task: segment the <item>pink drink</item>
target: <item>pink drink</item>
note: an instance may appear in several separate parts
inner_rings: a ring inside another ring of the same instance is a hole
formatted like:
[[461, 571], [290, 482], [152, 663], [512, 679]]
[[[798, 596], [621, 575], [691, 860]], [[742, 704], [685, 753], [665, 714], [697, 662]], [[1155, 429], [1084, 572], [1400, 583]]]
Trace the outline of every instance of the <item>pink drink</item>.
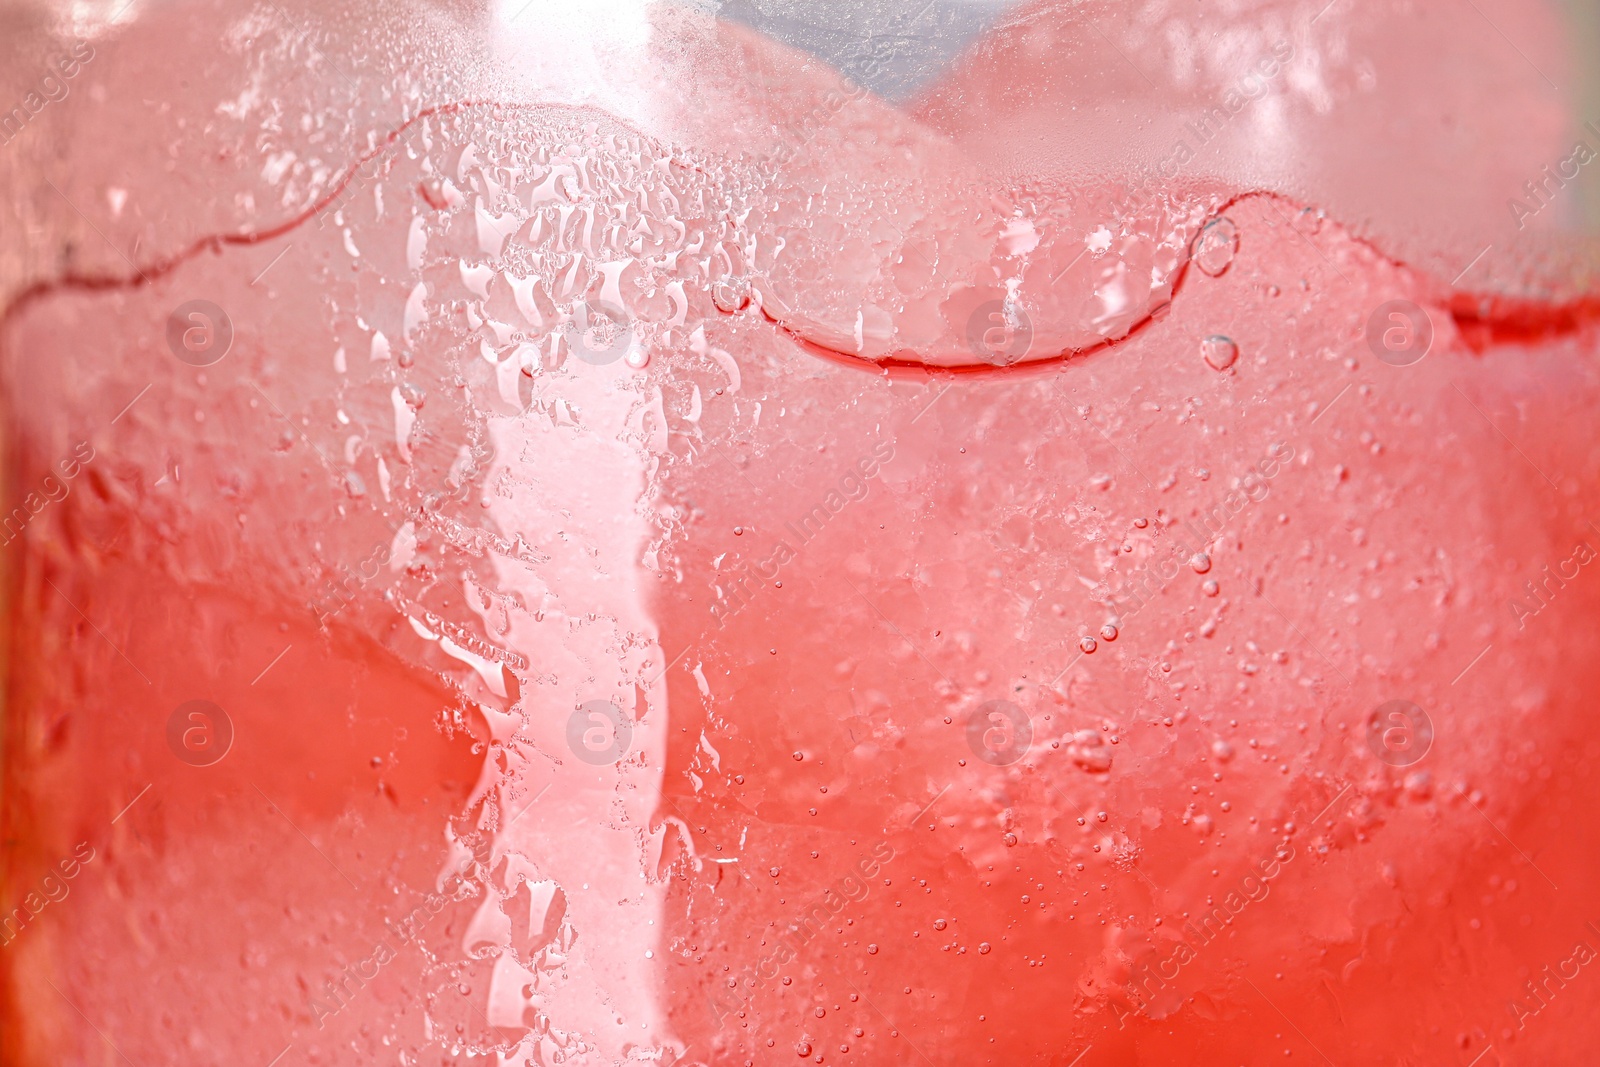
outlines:
[[539, 0], [526, 11], [412, 6], [346, 14], [221, 4], [136, 8], [109, 25], [15, 27], [22, 123], [4, 150], [10, 634], [5, 744], [4, 1053], [6, 1063], [883, 1064], [1587, 1063], [1596, 930], [1595, 635], [1594, 303], [1576, 216], [1591, 178], [1563, 26], [1544, 9], [1271, 4], [1231, 16], [1179, 7], [1013, 8], [908, 105], [893, 107], [812, 58], [693, 8], [623, 4], [571, 10]]

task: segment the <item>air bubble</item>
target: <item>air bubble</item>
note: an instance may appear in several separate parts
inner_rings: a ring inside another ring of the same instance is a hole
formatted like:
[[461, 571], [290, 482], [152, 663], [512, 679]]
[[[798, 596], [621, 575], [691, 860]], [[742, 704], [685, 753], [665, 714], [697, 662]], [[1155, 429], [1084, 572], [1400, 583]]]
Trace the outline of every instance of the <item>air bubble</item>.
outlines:
[[1216, 277], [1226, 272], [1231, 264], [1239, 246], [1239, 238], [1237, 228], [1229, 218], [1222, 216], [1209, 222], [1197, 237], [1192, 250], [1193, 263], [1206, 275]]
[[1218, 371], [1225, 371], [1234, 365], [1238, 357], [1238, 347], [1232, 339], [1224, 335], [1213, 335], [1204, 339], [1201, 344], [1201, 354], [1207, 365]]

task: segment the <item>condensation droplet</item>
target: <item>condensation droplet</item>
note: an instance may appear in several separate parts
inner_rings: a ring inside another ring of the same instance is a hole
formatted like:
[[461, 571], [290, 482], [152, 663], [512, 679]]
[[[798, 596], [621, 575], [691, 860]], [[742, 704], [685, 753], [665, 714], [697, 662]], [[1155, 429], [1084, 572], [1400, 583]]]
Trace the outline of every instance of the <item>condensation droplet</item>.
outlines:
[[739, 311], [750, 305], [750, 286], [748, 280], [742, 277], [721, 279], [712, 286], [712, 302], [720, 311], [731, 314]]
[[1107, 623], [1100, 628], [1100, 637], [1108, 642], [1115, 640], [1119, 632], [1117, 627], [1113, 624]]
[[1191, 568], [1198, 574], [1206, 574], [1211, 568], [1211, 559], [1207, 553], [1201, 552], [1192, 557], [1190, 561]]
[[1216, 597], [1219, 593], [1219, 584], [1214, 579], [1208, 579], [1202, 585], [1202, 592], [1208, 597]]
[[1091, 654], [1097, 649], [1097, 641], [1092, 636], [1083, 636], [1079, 642], [1079, 646], [1084, 654]]
[[1196, 238], [1192, 252], [1193, 261], [1202, 272], [1212, 277], [1220, 276], [1229, 268], [1239, 247], [1239, 238], [1237, 228], [1229, 218], [1222, 216], [1208, 223]]
[[1213, 335], [1204, 339], [1201, 344], [1201, 354], [1206, 364], [1218, 371], [1224, 371], [1233, 366], [1238, 357], [1238, 347], [1232, 339], [1223, 335]]
[[978, 949], [980, 954], [987, 954], [993, 949], [989, 942], [981, 942]]

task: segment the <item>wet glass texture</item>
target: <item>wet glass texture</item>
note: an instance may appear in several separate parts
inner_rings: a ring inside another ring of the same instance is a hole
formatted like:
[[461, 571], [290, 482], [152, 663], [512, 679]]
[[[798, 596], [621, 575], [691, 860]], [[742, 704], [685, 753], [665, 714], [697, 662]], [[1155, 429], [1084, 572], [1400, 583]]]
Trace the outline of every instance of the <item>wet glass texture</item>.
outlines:
[[1103, 0], [412, 0], [376, 5], [280, 0], [14, 0], [0, 8], [0, 667], [0, 1064], [884, 1066], [891, 1065], [1592, 1064], [1600, 945], [1600, 644], [1597, 249], [1600, 226], [1600, 16], [1586, 6], [1504, 0]]

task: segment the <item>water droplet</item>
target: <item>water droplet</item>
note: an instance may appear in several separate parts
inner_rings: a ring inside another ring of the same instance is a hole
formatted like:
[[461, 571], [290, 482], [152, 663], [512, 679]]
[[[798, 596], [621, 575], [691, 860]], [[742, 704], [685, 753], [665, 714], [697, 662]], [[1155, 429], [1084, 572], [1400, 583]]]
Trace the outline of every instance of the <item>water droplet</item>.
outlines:
[[1097, 649], [1097, 641], [1092, 636], [1083, 636], [1079, 642], [1079, 646], [1084, 654], [1091, 654]]
[[1237, 228], [1233, 222], [1224, 215], [1207, 223], [1195, 240], [1192, 251], [1193, 261], [1202, 272], [1212, 277], [1220, 276], [1228, 269], [1239, 247], [1239, 238]]
[[650, 360], [650, 354], [642, 348], [632, 348], [625, 357], [625, 364], [634, 369], [642, 369], [647, 366]]
[[867, 947], [867, 952], [870, 954], [877, 954], [878, 950], [878, 946], [875, 944], [869, 944]]
[[1101, 627], [1100, 632], [1101, 638], [1109, 642], [1115, 640], [1119, 632], [1117, 627], [1114, 624], [1108, 623]]
[[821, 1018], [825, 1017], [826, 1012], [824, 1007], [819, 1005], [814, 1009], [814, 1013], [817, 1018]]
[[989, 942], [981, 942], [978, 949], [980, 954], [987, 954], [993, 949]]
[[1201, 552], [1192, 557], [1190, 561], [1191, 568], [1198, 574], [1206, 574], [1211, 568], [1211, 559], [1207, 553]]
[[936, 919], [933, 923], [934, 929], [943, 931], [948, 925], [946, 920], [942, 919]]
[[798, 762], [804, 760], [804, 753], [796, 750], [793, 754], [793, 759]]
[[1018, 842], [1017, 836], [1013, 833], [1009, 833], [1003, 834], [1003, 842], [1008, 847], [1014, 847]]
[[427, 204], [436, 210], [444, 210], [449, 204], [449, 199], [446, 194], [441, 180], [437, 178], [431, 178], [420, 183], [419, 190]]
[[712, 301], [719, 310], [730, 314], [740, 311], [749, 305], [751, 297], [749, 281], [741, 276], [719, 280], [712, 288]]
[[1204, 339], [1201, 344], [1201, 354], [1206, 363], [1214, 369], [1220, 371], [1228, 370], [1238, 359], [1238, 347], [1232, 339], [1223, 335], [1213, 335]]
[[1216, 597], [1219, 593], [1219, 585], [1216, 580], [1208, 579], [1202, 585], [1202, 591], [1206, 597]]
[[795, 1046], [797, 1054], [801, 1057], [806, 1057], [810, 1055], [812, 1050], [811, 1046], [808, 1042], [802, 1041]]
[[741, 536], [744, 531], [742, 526], [735, 526], [732, 531], [735, 536]]

